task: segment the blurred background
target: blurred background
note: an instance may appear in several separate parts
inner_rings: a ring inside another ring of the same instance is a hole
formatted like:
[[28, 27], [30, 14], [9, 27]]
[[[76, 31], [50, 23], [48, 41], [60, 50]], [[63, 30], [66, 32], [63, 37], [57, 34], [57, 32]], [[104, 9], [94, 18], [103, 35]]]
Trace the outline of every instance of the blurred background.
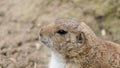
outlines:
[[38, 34], [41, 26], [44, 26], [51, 23], [54, 23], [55, 19], [62, 18], [69, 18], [81, 21], [85, 21], [93, 30], [100, 38], [108, 40], [113, 41], [120, 44], [120, 0], [0, 0], [0, 68], [47, 68], [50, 55], [49, 49], [39, 43], [38, 38]]

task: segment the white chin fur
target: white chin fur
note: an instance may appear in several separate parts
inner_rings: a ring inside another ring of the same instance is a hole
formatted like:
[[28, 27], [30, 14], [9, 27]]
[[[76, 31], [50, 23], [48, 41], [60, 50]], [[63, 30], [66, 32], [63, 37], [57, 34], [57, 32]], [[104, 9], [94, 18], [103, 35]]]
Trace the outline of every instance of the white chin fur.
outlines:
[[53, 52], [51, 54], [51, 58], [49, 68], [65, 68], [65, 64], [67, 64], [59, 57]]

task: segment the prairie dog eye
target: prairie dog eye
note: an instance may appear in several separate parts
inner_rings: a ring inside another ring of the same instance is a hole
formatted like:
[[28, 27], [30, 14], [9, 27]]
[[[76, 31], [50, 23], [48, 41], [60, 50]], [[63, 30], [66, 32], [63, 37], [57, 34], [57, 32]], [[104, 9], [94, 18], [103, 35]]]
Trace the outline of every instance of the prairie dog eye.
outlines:
[[62, 29], [61, 29], [57, 31], [58, 34], [63, 35], [67, 33], [68, 32]]

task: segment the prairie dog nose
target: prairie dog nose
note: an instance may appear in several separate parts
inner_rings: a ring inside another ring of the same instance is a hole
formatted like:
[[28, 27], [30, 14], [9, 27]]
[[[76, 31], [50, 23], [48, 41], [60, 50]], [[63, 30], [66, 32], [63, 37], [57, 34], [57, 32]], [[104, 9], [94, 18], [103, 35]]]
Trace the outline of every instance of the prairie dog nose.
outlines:
[[51, 37], [49, 36], [53, 33], [54, 27], [54, 25], [53, 24], [49, 24], [49, 25], [44, 26], [40, 29], [39, 36], [42, 37]]
[[45, 31], [44, 33], [43, 28], [41, 28], [39, 32], [39, 40], [44, 43], [48, 43], [47, 42], [46, 36], [44, 36]]
[[48, 29], [46, 28], [48, 27], [42, 27], [39, 32], [39, 36], [42, 37], [47, 36], [49, 33]]
[[44, 29], [41, 28], [39, 32], [39, 35], [40, 37], [43, 36], [42, 31]]

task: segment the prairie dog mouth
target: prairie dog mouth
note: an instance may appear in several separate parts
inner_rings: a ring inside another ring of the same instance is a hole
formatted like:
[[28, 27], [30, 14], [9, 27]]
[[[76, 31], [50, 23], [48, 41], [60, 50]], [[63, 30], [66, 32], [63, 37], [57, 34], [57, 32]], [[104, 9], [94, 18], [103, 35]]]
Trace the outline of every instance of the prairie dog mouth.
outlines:
[[40, 37], [40, 41], [45, 44], [49, 44], [47, 43], [49, 42], [47, 38], [43, 37]]
[[45, 37], [39, 37], [40, 42], [49, 47], [52, 46], [53, 46], [53, 44], [51, 40], [49, 38]]

